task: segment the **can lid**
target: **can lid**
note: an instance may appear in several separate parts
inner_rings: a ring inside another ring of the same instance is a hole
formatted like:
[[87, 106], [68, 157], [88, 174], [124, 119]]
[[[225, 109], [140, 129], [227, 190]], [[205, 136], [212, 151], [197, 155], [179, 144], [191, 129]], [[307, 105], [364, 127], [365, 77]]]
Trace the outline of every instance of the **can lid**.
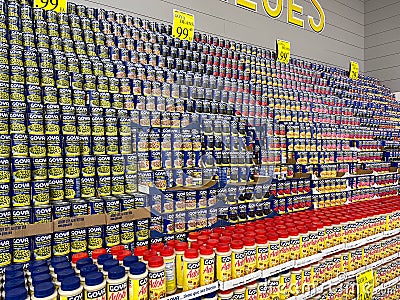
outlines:
[[242, 249], [244, 246], [242, 241], [240, 240], [233, 240], [231, 243], [231, 248], [234, 249]]
[[61, 283], [61, 289], [64, 291], [73, 291], [80, 288], [81, 285], [79, 277], [75, 276], [74, 276], [64, 279]]
[[123, 245], [119, 245], [111, 247], [110, 252], [113, 256], [117, 256], [119, 252], [125, 249]]
[[163, 247], [160, 251], [160, 255], [164, 257], [170, 256], [174, 255], [175, 252], [173, 248], [166, 246], [167, 247]]
[[125, 257], [128, 257], [132, 255], [132, 252], [129, 250], [123, 250], [119, 252], [117, 256], [117, 260], [119, 261], [123, 261]]
[[104, 279], [104, 277], [103, 273], [99, 272], [89, 273], [85, 278], [85, 284], [89, 286], [95, 286], [100, 284], [103, 283]]
[[75, 275], [75, 271], [71, 268], [66, 268], [68, 269], [64, 269], [57, 273], [57, 280], [60, 282], [62, 282], [64, 279]]
[[220, 243], [217, 247], [217, 252], [229, 252], [231, 249], [229, 245], [229, 244]]
[[98, 270], [98, 267], [96, 265], [92, 264], [88, 265], [87, 265], [81, 268], [83, 269], [80, 270], [80, 274], [82, 277], [86, 277], [89, 274], [95, 272], [99, 271]]
[[32, 273], [35, 269], [43, 267], [47, 267], [48, 270], [48, 264], [46, 260], [37, 260], [30, 263], [28, 270], [29, 269]]
[[146, 264], [142, 262], [136, 262], [132, 264], [131, 263], [130, 270], [130, 274], [135, 275], [140, 275], [145, 273], [147, 268]]
[[123, 259], [123, 265], [126, 267], [130, 268], [134, 262], [135, 263], [138, 262], [138, 257], [136, 256], [128, 256]]
[[152, 268], [156, 268], [160, 267], [164, 265], [164, 261], [162, 257], [160, 256], [153, 256], [149, 258], [148, 262], [148, 266]]
[[[36, 285], [43, 282], [52, 282], [52, 279], [50, 273], [46, 273], [48, 274], [41, 274], [34, 277], [32, 277], [32, 281], [33, 285]], [[74, 273], [71, 275], [75, 275], [75, 271]]]
[[24, 287], [25, 285], [25, 279], [23, 278], [15, 278], [15, 279], [10, 281], [6, 281], [3, 287], [6, 292], [9, 290], [19, 287]]
[[200, 255], [212, 255], [214, 252], [212, 247], [208, 246], [202, 246], [198, 249], [200, 250]]
[[257, 235], [255, 239], [255, 242], [258, 244], [266, 244], [268, 241], [267, 237], [264, 235]]
[[54, 284], [50, 282], [43, 282], [45, 283], [41, 283], [36, 286], [35, 287], [34, 292], [34, 296], [37, 298], [45, 298], [50, 296], [54, 294], [55, 289], [54, 288]]
[[140, 247], [136, 247], [134, 250], [134, 255], [137, 256], [143, 256], [143, 253], [147, 250], [149, 249], [145, 246], [138, 246]]
[[7, 275], [14, 272], [19, 271], [23, 271], [23, 265], [21, 264], [13, 264], [11, 265], [6, 267], [5, 270], [5, 275]]
[[99, 265], [103, 265], [105, 261], [107, 261], [113, 259], [113, 256], [110, 254], [103, 254], [99, 256], [98, 259], [98, 263]]
[[123, 278], [125, 275], [125, 268], [121, 266], [117, 265], [119, 266], [115, 266], [108, 271], [108, 278], [112, 280], [115, 280]]
[[25, 274], [23, 271], [14, 271], [16, 272], [8, 273], [5, 278], [7, 280], [11, 280], [17, 278], [24, 278]]
[[83, 252], [74, 254], [73, 255], [71, 260], [73, 264], [75, 264], [80, 260], [86, 258], [88, 258], [88, 254], [86, 252]]
[[119, 262], [117, 260], [113, 259], [109, 260], [108, 260], [104, 262], [103, 267], [104, 271], [109, 271], [116, 266], [120, 265], [119, 264]]
[[86, 265], [93, 264], [93, 260], [90, 258], [85, 258], [78, 260], [76, 263], [76, 268], [79, 270]]
[[199, 257], [199, 253], [197, 249], [186, 249], [184, 253], [184, 257], [190, 259], [194, 259]]
[[176, 242], [175, 249], [177, 251], [183, 251], [187, 249], [188, 249], [188, 244], [185, 242], [178, 242], [177, 244]]
[[64, 263], [60, 263], [53, 266], [54, 268], [55, 273], [57, 273], [62, 270], [67, 269], [73, 268], [72, 267], [70, 262], [62, 262]]
[[17, 300], [26, 299], [27, 297], [27, 291], [25, 287], [20, 287], [8, 291], [5, 296], [5, 300]]
[[152, 244], [150, 249], [153, 251], [153, 250], [157, 252], [158, 254], [164, 246], [164, 244], [162, 243], [155, 243], [153, 244]]
[[96, 249], [92, 251], [92, 259], [98, 259], [99, 256], [104, 254], [108, 254], [107, 253], [106, 249], [102, 248], [98, 248], [100, 249]]
[[49, 273], [49, 268], [47, 266], [44, 266], [36, 268], [31, 271], [31, 276], [34, 277], [34, 276], [46, 273]]
[[197, 238], [200, 234], [200, 232], [194, 231], [192, 232], [190, 232], [188, 236], [189, 239], [196, 240]]
[[255, 246], [256, 240], [255, 242], [255, 238], [247, 238], [243, 240], [244, 244], [244, 246]]

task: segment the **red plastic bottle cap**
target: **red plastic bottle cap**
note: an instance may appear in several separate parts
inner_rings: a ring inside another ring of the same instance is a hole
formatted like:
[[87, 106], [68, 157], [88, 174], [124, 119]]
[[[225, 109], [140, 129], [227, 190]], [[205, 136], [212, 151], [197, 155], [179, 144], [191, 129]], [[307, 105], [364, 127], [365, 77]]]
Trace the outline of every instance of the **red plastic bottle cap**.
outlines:
[[236, 231], [236, 228], [233, 226], [227, 226], [225, 229], [225, 231], [232, 232], [232, 233]]
[[144, 261], [148, 261], [150, 257], [155, 256], [157, 256], [157, 252], [152, 250], [146, 250], [143, 254], [143, 259]]
[[190, 232], [188, 236], [188, 238], [192, 240], [196, 240], [199, 235], [200, 235], [200, 232]]
[[278, 234], [273, 232], [269, 232], [271, 233], [268, 233], [267, 238], [268, 241], [277, 241], [279, 238]]
[[124, 258], [130, 256], [132, 256], [132, 252], [129, 250], [124, 250], [120, 251], [117, 255], [117, 260], [119, 261], [123, 261]]
[[218, 251], [216, 252], [222, 252], [220, 253], [228, 252], [232, 249], [230, 248], [229, 244], [222, 244], [222, 243], [218, 245], [216, 250]]
[[299, 234], [298, 230], [295, 228], [288, 228], [288, 232], [291, 237], [296, 236]]
[[247, 238], [247, 237], [243, 240], [244, 246], [254, 246], [256, 242], [255, 238]]
[[277, 233], [279, 237], [280, 238], [285, 239], [289, 237], [289, 235], [287, 231], [279, 230], [281, 231], [277, 231]]
[[213, 232], [211, 229], [203, 229], [202, 231], [201, 229], [201, 234], [204, 235], [208, 236], [209, 235]]
[[222, 234], [222, 236], [231, 236], [235, 233], [232, 231], [224, 231]]
[[209, 235], [209, 238], [212, 239], [219, 239], [220, 235], [221, 234], [215, 233], [213, 233]]
[[219, 242], [221, 243], [228, 244], [231, 242], [232, 238], [227, 236], [223, 236], [219, 238]]
[[284, 225], [277, 225], [275, 228], [276, 231], [283, 231], [287, 229], [288, 228]]
[[113, 256], [117, 256], [119, 252], [125, 249], [123, 245], [119, 245], [111, 247], [110, 252]]
[[245, 237], [248, 238], [255, 238], [257, 234], [253, 231], [248, 231], [247, 233], [246, 231]]
[[234, 249], [242, 249], [244, 246], [243, 242], [241, 241], [243, 240], [233, 240], [231, 243], [231, 248]]
[[75, 264], [76, 264], [76, 262], [82, 259], [87, 258], [88, 258], [88, 254], [85, 252], [80, 252], [82, 253], [77, 253], [72, 256], [72, 263]]
[[162, 249], [164, 248], [164, 244], [162, 243], [155, 243], [151, 245], [151, 250], [153, 250], [159, 253], [161, 250]]
[[308, 229], [306, 227], [300, 226], [301, 227], [297, 227], [297, 231], [298, 230], [300, 234], [307, 234], [308, 233]]
[[207, 235], [200, 235], [197, 239], [197, 240], [200, 244], [204, 244], [208, 241], [206, 240], [209, 240], [209, 236]]
[[190, 259], [194, 259], [199, 257], [199, 254], [198, 249], [186, 249], [184, 253], [184, 257]]
[[332, 224], [331, 220], [327, 219], [323, 220], [324, 227], [325, 226], [332, 226]]
[[166, 245], [169, 247], [175, 248], [175, 244], [180, 241], [174, 240], [170, 240], [166, 242]]
[[318, 228], [316, 224], [311, 224], [307, 226], [309, 231], [317, 231], [318, 229]]
[[268, 238], [267, 237], [263, 235], [264, 236], [256, 236], [255, 241], [258, 244], [266, 244], [268, 242]]
[[167, 247], [163, 247], [160, 251], [160, 255], [164, 257], [175, 255], [173, 254], [175, 253], [173, 248], [166, 246]]
[[296, 226], [294, 223], [290, 222], [286, 223], [285, 225], [287, 229], [291, 228], [295, 228]]
[[232, 290], [228, 290], [224, 291], [220, 290], [219, 289], [218, 294], [222, 294], [227, 295], [232, 293]]
[[275, 220], [275, 224], [278, 225], [284, 225], [285, 224], [285, 220], [279, 219], [281, 220]]
[[134, 255], [140, 257], [138, 256], [143, 256], [143, 254], [149, 249], [145, 246], [138, 246], [140, 247], [136, 247], [134, 250]]
[[215, 227], [217, 228], [213, 228], [213, 232], [216, 233], [221, 234], [225, 229], [222, 227]]
[[219, 244], [219, 240], [215, 239], [209, 239], [206, 244], [208, 244], [206, 245], [212, 248], [217, 248], [215, 247]]
[[153, 256], [149, 258], [148, 262], [148, 266], [151, 268], [155, 268], [162, 267], [164, 263], [164, 261], [162, 257], [160, 256]]
[[99, 256], [107, 253], [106, 249], [104, 248], [98, 248], [100, 249], [96, 249], [92, 251], [92, 259], [98, 259]]
[[235, 232], [235, 234], [244, 234], [245, 233], [245, 229], [238, 228]]
[[266, 231], [264, 230], [258, 229], [256, 230], [255, 231], [256, 235], [265, 235], [266, 233]]
[[238, 229], [244, 229], [245, 228], [245, 224], [244, 224], [238, 223], [240, 224], [235, 224], [235, 227]]
[[244, 234], [235, 234], [233, 235], [232, 236], [232, 241], [235, 240], [242, 240], [244, 238]]
[[185, 242], [179, 242], [175, 244], [175, 251], [183, 251], [187, 249], [188, 249], [188, 244]]
[[196, 242], [193, 242], [190, 244], [190, 248], [192, 249], [196, 249], [198, 250], [201, 246], [205, 245], [198, 242], [194, 241]]
[[214, 252], [212, 247], [206, 246], [202, 246], [198, 249], [200, 250], [200, 255], [212, 255]]

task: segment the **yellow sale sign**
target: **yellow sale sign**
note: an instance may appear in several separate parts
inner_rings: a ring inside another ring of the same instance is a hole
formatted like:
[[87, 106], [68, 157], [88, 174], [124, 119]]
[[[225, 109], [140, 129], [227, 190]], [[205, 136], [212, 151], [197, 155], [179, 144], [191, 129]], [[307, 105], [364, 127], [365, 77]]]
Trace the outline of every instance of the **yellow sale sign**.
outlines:
[[351, 61], [350, 64], [350, 78], [354, 79], [358, 79], [359, 75], [359, 66], [357, 62]]
[[65, 13], [67, 10], [67, 0], [34, 0], [34, 8], [41, 8], [45, 10], [52, 10], [59, 13]]
[[278, 39], [277, 42], [277, 59], [282, 63], [288, 64], [290, 60], [290, 42]]
[[176, 38], [183, 40], [193, 41], [194, 35], [195, 20], [194, 15], [179, 11], [174, 9], [173, 14], [174, 19], [173, 20], [173, 37]]
[[374, 285], [373, 270], [371, 269], [357, 275], [357, 300], [372, 300], [373, 294]]

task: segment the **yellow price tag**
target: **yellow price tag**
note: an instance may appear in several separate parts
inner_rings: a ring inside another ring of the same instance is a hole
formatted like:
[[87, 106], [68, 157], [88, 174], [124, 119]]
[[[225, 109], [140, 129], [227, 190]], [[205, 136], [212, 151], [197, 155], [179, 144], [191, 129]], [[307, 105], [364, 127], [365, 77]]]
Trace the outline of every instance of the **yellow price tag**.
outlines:
[[354, 79], [358, 79], [359, 75], [359, 66], [357, 62], [351, 61], [350, 64], [350, 78]]
[[371, 269], [357, 275], [357, 300], [372, 300], [373, 294], [374, 285], [373, 270]]
[[290, 42], [278, 39], [277, 42], [277, 55], [278, 61], [282, 62], [283, 63], [288, 64], [290, 59]]
[[34, 0], [34, 8], [41, 8], [45, 10], [52, 10], [59, 13], [63, 13], [67, 12], [67, 0]]
[[195, 20], [194, 15], [179, 11], [174, 9], [173, 12], [173, 37], [176, 38], [183, 40], [193, 41], [194, 36]]

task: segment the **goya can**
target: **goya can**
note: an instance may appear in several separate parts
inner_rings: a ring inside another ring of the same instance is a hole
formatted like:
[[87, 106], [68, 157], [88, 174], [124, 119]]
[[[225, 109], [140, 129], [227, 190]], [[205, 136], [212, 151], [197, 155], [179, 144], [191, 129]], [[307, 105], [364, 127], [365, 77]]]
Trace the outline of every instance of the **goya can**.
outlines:
[[57, 232], [53, 233], [53, 256], [67, 256], [71, 253], [70, 242], [70, 232], [68, 231], [59, 231], [61, 232]]
[[109, 196], [111, 195], [111, 177], [109, 176], [100, 176], [102, 177], [98, 177], [96, 181], [96, 189], [97, 193], [100, 197]]
[[63, 200], [64, 198], [64, 180], [61, 178], [57, 178], [59, 179], [50, 179], [49, 182], [50, 200], [52, 201], [56, 201]]
[[32, 135], [43, 135], [44, 133], [44, 122], [43, 115], [39, 113], [29, 113], [28, 116], [28, 133]]
[[11, 206], [11, 200], [10, 193], [11, 195], [10, 187], [10, 183], [3, 183], [1, 184], [0, 185], [0, 217], [1, 215], [1, 209], [6, 208], [10, 208]]
[[0, 158], [0, 183], [9, 183], [11, 180], [10, 167], [10, 163], [9, 158]]
[[25, 134], [27, 131], [25, 120], [25, 115], [22, 113], [10, 113], [9, 119], [10, 121], [10, 134]]
[[73, 135], [65, 135], [64, 138], [64, 148], [65, 156], [79, 156], [80, 154], [80, 143], [79, 136]]
[[66, 201], [56, 201], [52, 202], [52, 216], [54, 220], [67, 218], [71, 217], [71, 203]]
[[5, 135], [9, 133], [9, 126], [8, 113], [0, 113], [0, 133]]
[[24, 207], [19, 207], [13, 208], [12, 213], [12, 224], [15, 225], [26, 225], [31, 224], [31, 207], [26, 206]]
[[78, 157], [65, 157], [64, 162], [65, 177], [68, 178], [79, 178], [80, 174], [80, 158]]
[[97, 156], [96, 159], [96, 170], [97, 176], [110, 176], [111, 174], [111, 157], [108, 155], [103, 155], [101, 156]]
[[6, 158], [10, 157], [11, 147], [11, 139], [10, 135], [0, 135], [0, 157], [2, 157]]
[[29, 156], [33, 158], [38, 157], [42, 157], [40, 158], [46, 157], [46, 137], [43, 135], [30, 135], [29, 140]]
[[45, 116], [45, 134], [48, 135], [56, 135], [60, 134], [60, 122], [59, 115], [57, 114], [53, 114], [47, 113]]
[[32, 202], [34, 206], [40, 206], [45, 204], [49, 204], [50, 198], [50, 193], [49, 182], [44, 180], [40, 181], [32, 181], [31, 185], [32, 187]]
[[30, 182], [14, 182], [12, 185], [12, 196], [11, 198], [13, 207], [30, 206], [31, 204], [31, 189]]
[[79, 136], [80, 151], [80, 155], [83, 156], [87, 156], [91, 154], [91, 141], [89, 136]]
[[62, 143], [61, 136], [59, 135], [48, 135], [46, 136], [47, 144], [47, 156], [50, 157], [58, 157], [62, 156]]
[[47, 234], [43, 235], [36, 235], [32, 237], [32, 242], [33, 256], [35, 260], [46, 260], [51, 258], [52, 252], [52, 234]]
[[60, 179], [64, 177], [64, 162], [63, 157], [49, 157], [48, 160], [48, 177], [51, 179]]
[[81, 179], [79, 178], [65, 178], [64, 181], [64, 198], [67, 199], [73, 199], [80, 196], [81, 191], [79, 190], [81, 189], [80, 185]]
[[76, 229], [72, 229], [70, 232], [71, 248], [71, 252], [72, 254], [77, 253], [86, 252], [88, 248], [87, 241], [87, 235], [86, 228], [80, 228]]
[[120, 195], [124, 193], [125, 191], [125, 183], [124, 176], [122, 175], [118, 176], [112, 176], [111, 179], [111, 191], [112, 195]]
[[[88, 249], [89, 251], [90, 252], [96, 249], [101, 248], [103, 247], [104, 235], [104, 227], [102, 226], [92, 226], [87, 228], [88, 245]], [[104, 203], [102, 199], [98, 198], [90, 198], [88, 202], [89, 202], [89, 214], [91, 215], [100, 214], [104, 213]]]
[[83, 156], [81, 159], [81, 165], [82, 177], [94, 177], [96, 174], [96, 167], [95, 169], [96, 163], [96, 157], [94, 156]]
[[94, 197], [95, 195], [95, 178], [93, 177], [82, 177], [81, 180], [81, 197], [83, 198], [87, 198]]
[[28, 237], [23, 237], [19, 238], [16, 238], [12, 239], [12, 249], [13, 247], [12, 255], [12, 259], [13, 263], [26, 263], [30, 261], [31, 259], [31, 255], [32, 251], [31, 247], [30, 238]]
[[106, 151], [106, 140], [105, 136], [92, 136], [92, 149], [93, 155], [105, 155]]
[[15, 134], [11, 135], [11, 152], [12, 156], [28, 156], [29, 151], [28, 140], [28, 136], [27, 134], [17, 133], [19, 134]]

